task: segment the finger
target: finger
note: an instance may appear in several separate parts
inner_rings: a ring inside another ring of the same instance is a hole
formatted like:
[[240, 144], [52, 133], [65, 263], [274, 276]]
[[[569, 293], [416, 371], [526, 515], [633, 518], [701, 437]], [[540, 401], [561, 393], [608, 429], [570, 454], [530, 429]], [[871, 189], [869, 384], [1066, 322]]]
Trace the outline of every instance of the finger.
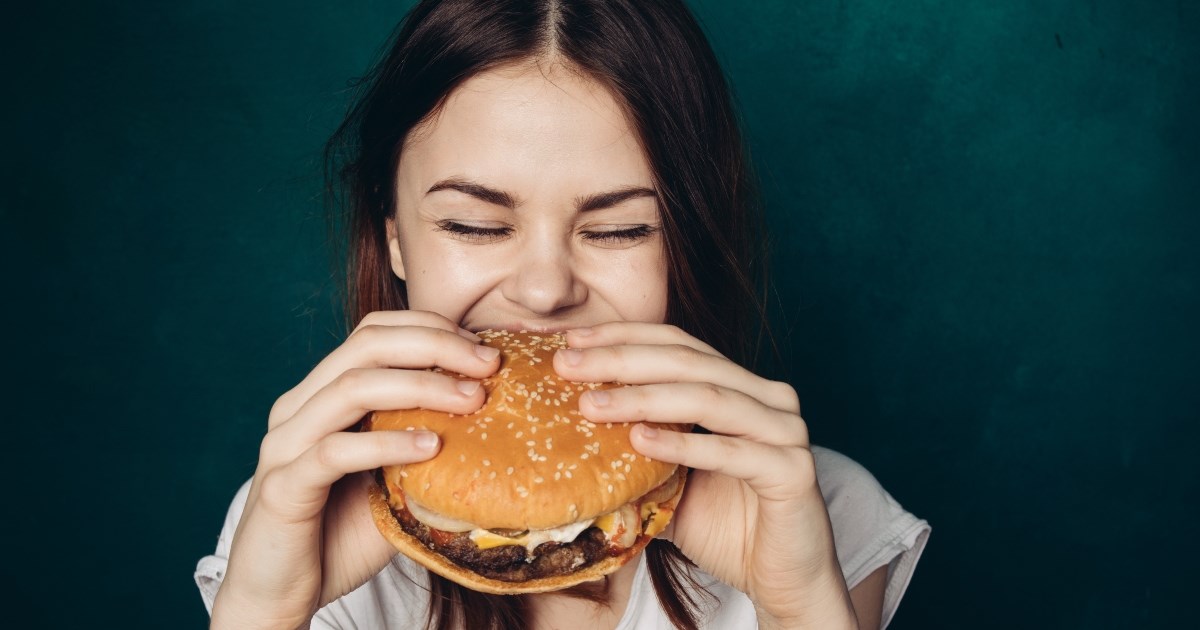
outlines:
[[568, 330], [566, 334], [568, 345], [574, 348], [587, 348], [610, 345], [677, 345], [686, 346], [712, 356], [724, 356], [709, 345], [673, 325], [638, 322], [610, 322], [586, 328]]
[[744, 481], [761, 497], [774, 500], [793, 499], [809, 490], [815, 481], [809, 471], [813, 470], [810, 451], [805, 448], [781, 448], [734, 437], [712, 434], [683, 433], [659, 430], [644, 424], [638, 424], [631, 428], [630, 442], [639, 453], [658, 460], [722, 474]]
[[281, 519], [298, 521], [314, 518], [324, 507], [331, 485], [347, 474], [374, 469], [382, 466], [403, 464], [427, 460], [437, 453], [440, 444], [436, 433], [424, 431], [381, 431], [364, 433], [334, 433], [326, 436], [292, 461], [267, 473], [262, 481], [255, 509], [268, 508]]
[[746, 394], [776, 409], [799, 414], [799, 402], [794, 389], [785, 383], [767, 380], [724, 358], [711, 355], [687, 346], [679, 345], [620, 345], [580, 349], [568, 348], [556, 352], [554, 366], [557, 373], [565, 379], [578, 382], [619, 382], [629, 384], [643, 384], [669, 382], [700, 382], [711, 383]]
[[390, 326], [373, 324], [360, 327], [339, 347], [327, 356], [292, 390], [283, 396], [272, 410], [269, 426], [273, 428], [290, 416], [313, 395], [351, 369], [381, 367], [416, 369], [438, 367], [474, 378], [486, 378], [499, 368], [499, 353], [497, 349], [477, 344], [451, 331], [420, 326]]
[[479, 381], [455, 379], [447, 375], [426, 371], [377, 368], [356, 368], [348, 371], [310, 398], [293, 417], [280, 424], [264, 437], [260, 459], [272, 464], [290, 461], [329, 434], [349, 428], [370, 411], [421, 408], [460, 414], [469, 414], [481, 408], [486, 399], [486, 394]]
[[414, 310], [394, 310], [390, 311], [373, 311], [364, 316], [355, 328], [356, 331], [361, 328], [374, 325], [383, 326], [419, 326], [440, 329], [456, 333], [471, 341], [476, 342], [480, 341], [479, 337], [473, 333], [459, 326], [453, 321], [435, 312]]
[[748, 439], [769, 445], [807, 447], [809, 438], [806, 424], [799, 416], [767, 406], [760, 401], [741, 392], [707, 383], [672, 383], [643, 385], [585, 392], [580, 399], [580, 410], [591, 422], [623, 422], [646, 421], [677, 424], [698, 424], [715, 433]]

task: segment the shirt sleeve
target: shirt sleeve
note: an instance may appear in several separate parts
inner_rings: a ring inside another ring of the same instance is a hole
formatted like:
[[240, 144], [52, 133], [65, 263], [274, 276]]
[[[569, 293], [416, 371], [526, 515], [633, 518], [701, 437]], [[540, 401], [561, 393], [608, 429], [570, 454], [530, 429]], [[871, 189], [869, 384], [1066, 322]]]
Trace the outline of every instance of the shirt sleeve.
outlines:
[[885, 629], [893, 617], [905, 592], [928, 540], [932, 526], [907, 511], [884, 489], [870, 472], [853, 460], [832, 450], [814, 446], [813, 451], [817, 467], [817, 475], [834, 530], [835, 546], [848, 588], [852, 588], [880, 567], [889, 567], [880, 627]]
[[207, 610], [211, 616], [214, 601], [225, 574], [232, 540], [246, 503], [251, 482], [247, 480], [236, 493], [228, 511], [213, 554], [205, 556], [199, 560], [194, 575], [195, 581]]

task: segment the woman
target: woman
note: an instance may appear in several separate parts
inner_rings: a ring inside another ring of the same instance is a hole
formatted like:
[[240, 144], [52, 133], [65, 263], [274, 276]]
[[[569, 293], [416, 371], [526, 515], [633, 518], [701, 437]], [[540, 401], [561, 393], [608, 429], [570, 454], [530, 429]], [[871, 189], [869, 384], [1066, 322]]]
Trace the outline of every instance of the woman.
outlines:
[[[234, 501], [216, 554], [202, 560], [196, 575], [217, 627], [540, 627], [758, 627], [881, 628], [891, 617], [923, 546], [929, 527], [897, 506], [863, 469], [836, 453], [810, 446], [794, 389], [743, 369], [762, 309], [754, 283], [762, 239], [737, 124], [718, 64], [688, 9], [675, 1], [538, 0], [421, 2], [406, 19], [327, 151], [348, 192], [349, 316], [357, 325], [346, 341], [273, 405], [255, 476]], [[472, 332], [492, 328], [566, 331], [570, 349], [557, 354], [554, 368], [571, 381], [621, 381], [634, 386], [583, 399], [580, 410], [592, 420], [630, 419], [697, 423], [705, 430], [683, 435], [633, 426], [630, 441], [643, 454], [694, 469], [673, 525], [648, 551], [595, 588], [510, 598], [475, 594], [421, 571], [379, 535], [366, 508], [367, 470], [437, 456], [437, 435], [418, 432], [356, 433], [350, 429], [369, 410], [420, 407], [470, 414], [485, 401], [478, 381], [497, 370], [498, 359]], [[465, 375], [461, 381], [426, 370], [432, 366]]]

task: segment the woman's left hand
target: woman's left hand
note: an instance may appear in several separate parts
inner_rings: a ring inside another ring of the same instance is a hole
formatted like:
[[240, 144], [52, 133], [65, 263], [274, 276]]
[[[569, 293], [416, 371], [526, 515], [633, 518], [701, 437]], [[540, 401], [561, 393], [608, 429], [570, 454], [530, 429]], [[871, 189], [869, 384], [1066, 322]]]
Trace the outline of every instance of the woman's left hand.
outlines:
[[567, 333], [569, 349], [558, 352], [554, 367], [561, 377], [576, 381], [617, 381], [634, 386], [588, 393], [580, 401], [581, 412], [592, 421], [641, 421], [701, 425], [712, 434], [655, 431], [640, 423], [631, 429], [631, 443], [640, 453], [659, 460], [688, 466], [694, 470], [667, 534], [682, 552], [708, 573], [750, 596], [764, 625], [813, 625], [817, 627], [855, 627], [853, 609], [835, 552], [832, 529], [816, 477], [806, 424], [799, 414], [799, 399], [790, 385], [761, 378], [720, 355], [715, 349], [670, 325], [616, 322]]

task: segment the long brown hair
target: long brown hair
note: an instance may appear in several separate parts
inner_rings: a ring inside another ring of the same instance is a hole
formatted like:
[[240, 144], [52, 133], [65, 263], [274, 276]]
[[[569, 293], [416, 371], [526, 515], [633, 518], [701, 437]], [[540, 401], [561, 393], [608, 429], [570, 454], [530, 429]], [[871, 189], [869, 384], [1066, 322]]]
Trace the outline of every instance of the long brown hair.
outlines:
[[[336, 243], [346, 247], [333, 253], [346, 267], [345, 315], [350, 328], [369, 312], [407, 308], [405, 284], [390, 271], [384, 221], [394, 213], [393, 190], [399, 152], [410, 130], [437, 110], [454, 89], [475, 74], [503, 65], [555, 55], [606, 86], [625, 110], [650, 163], [658, 196], [668, 264], [668, 322], [707, 342], [732, 360], [751, 366], [767, 328], [763, 292], [765, 285], [765, 244], [759, 200], [728, 86], [706, 36], [681, 0], [423, 0], [401, 21], [377, 63], [356, 83], [357, 95], [346, 117], [325, 147], [326, 179]], [[446, 630], [460, 622], [468, 628], [520, 628], [527, 609], [521, 597], [484, 596], [432, 575], [430, 626]], [[668, 618], [679, 628], [697, 628], [698, 598], [708, 594], [691, 580], [691, 562], [667, 541], [655, 540], [645, 552], [652, 583]], [[604, 594], [581, 589], [577, 595], [603, 601]]]

